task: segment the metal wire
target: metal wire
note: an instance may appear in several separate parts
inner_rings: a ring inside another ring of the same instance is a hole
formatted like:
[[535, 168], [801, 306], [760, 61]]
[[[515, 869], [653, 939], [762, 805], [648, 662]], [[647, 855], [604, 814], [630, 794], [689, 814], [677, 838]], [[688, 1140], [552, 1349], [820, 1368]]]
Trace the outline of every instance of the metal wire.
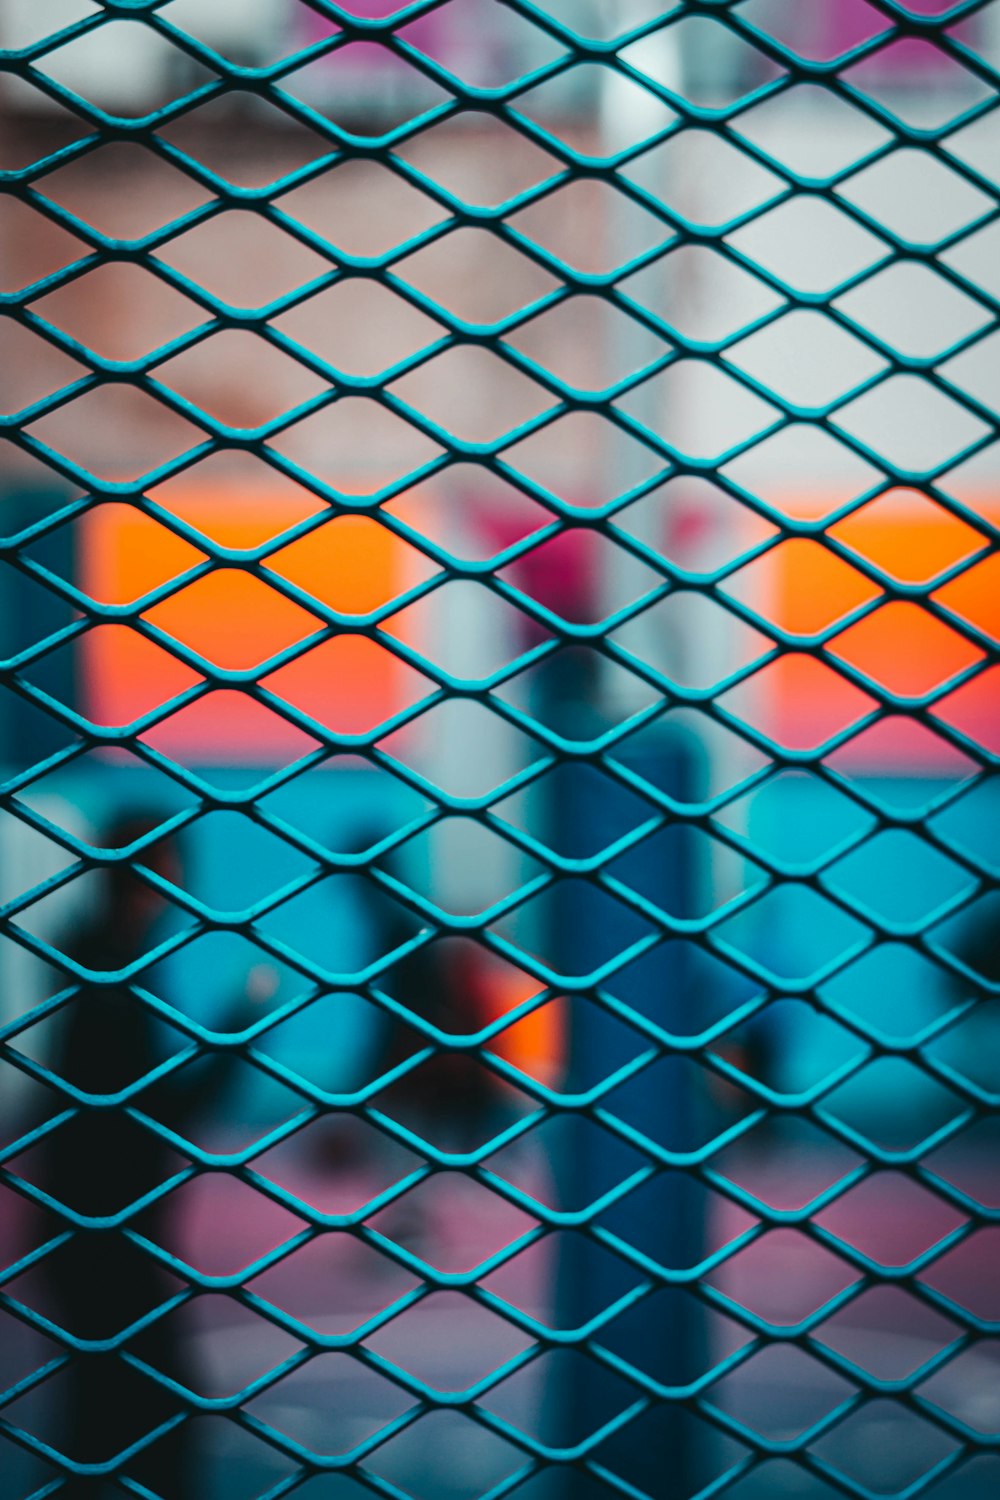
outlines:
[[[997, 1209], [941, 1175], [927, 1156], [997, 1110], [998, 1096], [935, 1055], [931, 1045], [997, 988], [947, 941], [943, 926], [996, 891], [995, 866], [950, 837], [940, 815], [983, 786], [995, 763], [996, 740], [956, 708], [963, 688], [985, 690], [998, 646], [987, 625], [953, 610], [939, 591], [995, 555], [996, 529], [948, 486], [957, 463], [988, 451], [998, 429], [995, 397], [957, 386], [941, 368], [952, 355], [997, 336], [997, 296], [941, 256], [1000, 217], [998, 177], [949, 150], [948, 136], [971, 122], [997, 118], [997, 71], [967, 38], [985, 0], [933, 10], [896, 0], [868, 0], [884, 27], [826, 62], [800, 57], [754, 5], [686, 0], [602, 41], [575, 27], [567, 7], [503, 0], [503, 10], [554, 43], [555, 58], [498, 88], [470, 85], [401, 33], [442, 1], [420, 0], [374, 20], [330, 0], [306, 0], [307, 9], [335, 24], [329, 35], [263, 67], [235, 64], [173, 22], [166, 0], [101, 0], [98, 8], [20, 51], [1, 54], [3, 68], [73, 114], [85, 133], [3, 177], [4, 191], [84, 243], [85, 253], [1, 299], [7, 316], [86, 368], [78, 378], [0, 420], [10, 441], [79, 493], [2, 541], [3, 560], [71, 608], [69, 621], [1, 663], [14, 700], [65, 727], [71, 742], [8, 778], [2, 808], [68, 852], [66, 868], [6, 901], [2, 933], [64, 975], [60, 992], [2, 1028], [2, 1061], [57, 1092], [61, 1111], [4, 1148], [3, 1184], [61, 1219], [64, 1230], [5, 1269], [7, 1284], [89, 1227], [117, 1226], [180, 1281], [181, 1292], [101, 1346], [118, 1350], [181, 1401], [185, 1413], [220, 1412], [295, 1464], [267, 1495], [290, 1493], [319, 1471], [346, 1472], [374, 1494], [405, 1494], [365, 1461], [425, 1412], [449, 1409], [514, 1446], [522, 1461], [489, 1495], [511, 1494], [544, 1468], [565, 1467], [614, 1494], [641, 1494], [604, 1459], [608, 1439], [657, 1407], [682, 1406], [740, 1445], [740, 1454], [708, 1487], [720, 1494], [768, 1458], [787, 1457], [842, 1494], [871, 1495], [815, 1448], [866, 1401], [889, 1397], [948, 1439], [948, 1455], [908, 1486], [913, 1497], [997, 1441], [923, 1394], [918, 1387], [998, 1326], [921, 1277], [945, 1255], [997, 1219]], [[171, 1131], [143, 1108], [149, 1076], [96, 1100], [21, 1049], [24, 1033], [75, 999], [80, 982], [134, 985], [135, 999], [188, 1040], [155, 1074], [166, 1078], [203, 1053], [231, 1052], [296, 1093], [296, 1114], [244, 1148], [220, 1155]], [[604, 1344], [620, 1300], [570, 1331], [550, 1326], [491, 1291], [485, 1278], [533, 1244], [570, 1225], [641, 1275], [633, 1302], [678, 1285], [746, 1331], [746, 1342], [684, 1385], [672, 1386]], [[96, 1107], [117, 1108], [174, 1148], [184, 1163], [169, 1180], [108, 1218], [77, 1213], [9, 1165], [73, 1118]], [[93, 869], [126, 861], [194, 920], [120, 973], [96, 975], [18, 921], [39, 901]], [[300, 1349], [225, 1399], [202, 1396], [128, 1352], [135, 1335], [202, 1291], [222, 1291], [296, 1339]], [[124, 849], [97, 850], [29, 805], [25, 793], [96, 746], [123, 746], [192, 796], [186, 809]], [[200, 1175], [223, 1172], [295, 1215], [303, 1227], [234, 1275], [208, 1275], [132, 1227], [142, 1210]], [[127, 605], [103, 603], [32, 555], [31, 545], [110, 501], [125, 502], [198, 549], [203, 558]], [[154, 843], [216, 809], [235, 809], [311, 861], [310, 869], [233, 915], [173, 886], [143, 862]], [[390, 1073], [350, 1093], [333, 1094], [273, 1059], [264, 1045], [272, 1029], [335, 990], [358, 992], [419, 1035], [422, 1047]], [[239, 569], [314, 616], [316, 629], [254, 668], [223, 668], [151, 621], [150, 610], [224, 567]], [[349, 1233], [415, 1276], [419, 1285], [345, 1334], [324, 1334], [267, 1301], [250, 1284], [317, 1236]], [[197, 674], [197, 681], [121, 728], [97, 724], [36, 681], [34, 668], [105, 623], [125, 624]], [[228, 789], [153, 747], [144, 735], [217, 688], [234, 688], [309, 736], [319, 747], [246, 790]], [[265, 565], [274, 553], [341, 516], [362, 513], [420, 552], [436, 570], [402, 595], [361, 615], [336, 610]], [[251, 1400], [327, 1350], [341, 1350], [413, 1399], [404, 1413], [336, 1457], [318, 1453], [246, 1409]], [[356, 1114], [419, 1158], [407, 1177], [350, 1213], [320, 1212], [256, 1166], [263, 1153], [327, 1114]], [[202, 1024], [146, 987], [154, 965], [211, 931], [242, 932], [309, 986], [232, 1035]], [[196, 304], [203, 320], [139, 359], [103, 357], [36, 309], [40, 298], [109, 263], [136, 265]], [[158, 367], [223, 330], [249, 330], [324, 382], [321, 392], [248, 431], [227, 424], [166, 384]], [[417, 791], [429, 807], [364, 854], [335, 854], [269, 809], [268, 795], [348, 750]], [[237, 308], [155, 254], [181, 235], [231, 208], [250, 211], [323, 259], [328, 269], [258, 309]], [[367, 1345], [373, 1334], [433, 1290], [458, 1290], [535, 1341], [466, 1390], [448, 1393]], [[245, 450], [323, 503], [278, 536], [246, 549], [213, 543], [150, 492], [226, 450]], [[108, 383], [129, 385], [195, 426], [196, 442], [131, 482], [102, 479], [37, 435], [36, 423]], [[378, 1211], [444, 1169], [456, 1169], [529, 1216], [533, 1226], [469, 1271], [443, 1272], [369, 1223]], [[45, 194], [50, 175], [113, 141], [140, 144], [208, 193], [208, 200], [132, 240], [108, 236]], [[363, 635], [427, 680], [425, 696], [365, 733], [341, 733], [284, 699], [266, 678], [343, 635]], [[208, 80], [136, 119], [99, 107], [40, 70], [52, 52], [124, 18], [138, 22], [208, 73]], [[357, 871], [419, 919], [417, 933], [357, 972], [334, 972], [272, 935], [264, 919], [335, 871]], [[437, 456], [364, 498], [343, 493], [273, 445], [283, 432], [353, 395], [365, 396], [437, 446]], [[444, 331], [424, 348], [365, 378], [337, 368], [275, 325], [280, 315], [355, 277], [389, 290]], [[382, 987], [388, 969], [442, 934], [461, 934], [533, 977], [538, 991], [498, 1019], [458, 1037]], [[385, 750], [387, 734], [454, 700], [478, 701], [540, 748], [536, 760], [478, 799], [450, 793]], [[377, 1096], [436, 1054], [469, 1055], [531, 1101], [519, 1122], [472, 1150], [446, 1150], [393, 1117]], [[377, 161], [444, 215], [379, 256], [355, 255], [299, 222], [282, 204], [287, 192], [357, 161]], [[398, 269], [407, 257], [463, 226], [484, 230], [556, 279], [553, 291], [493, 324], [471, 322], [414, 288]], [[462, 461], [511, 483], [546, 513], [543, 526], [480, 563], [453, 553], [390, 508], [394, 498]], [[539, 872], [471, 918], [418, 893], [381, 859], [453, 813], [466, 815], [534, 861]], [[534, 623], [543, 639], [486, 676], [469, 681], [386, 628], [393, 615], [457, 580], [473, 580]], [[581, 390], [514, 346], [509, 335], [577, 292], [597, 297], [662, 340], [664, 353], [597, 392]], [[489, 1164], [499, 1147], [567, 1114], [588, 1119], [639, 1154], [642, 1167], [575, 1211], [544, 1205]], [[466, 440], [404, 399], [394, 385], [447, 350], [483, 348], [546, 394], [546, 409], [489, 442]], [[242, 91], [321, 138], [322, 153], [263, 187], [238, 186], [165, 136], [164, 127]], [[444, 101], [374, 136], [355, 133], [284, 89], [290, 74], [359, 40], [372, 44], [443, 91]], [[625, 1408], [575, 1445], [545, 1442], [483, 1402], [513, 1372], [554, 1348], [578, 1349], [629, 1388]], [[641, 1039], [642, 1053], [587, 1087], [558, 1089], [529, 1076], [497, 1048], [510, 1026], [563, 995], [584, 997]], [[704, 246], [778, 295], [771, 310], [710, 344], [636, 302], [623, 282], [683, 246]], [[669, 476], [703, 477], [768, 525], [767, 536], [713, 570], [692, 574], [627, 529], [632, 508]], [[882, 257], [820, 296], [757, 263], [732, 235], [782, 203], [823, 203], [883, 241]], [[569, 413], [596, 413], [649, 457], [655, 473], [586, 512], [518, 469], [508, 450]], [[412, 162], [401, 148], [471, 110], [541, 147], [559, 165], [540, 182], [489, 208], [468, 202]], [[689, 687], [625, 648], [618, 632], [660, 601], [692, 590], [764, 636], [763, 652], [706, 687]], [[849, 503], [818, 519], [783, 515], [734, 476], [733, 461], [803, 420], [871, 467], [874, 478]], [[752, 1218], [752, 1226], [689, 1268], [661, 1262], [604, 1222], [609, 1207], [669, 1170], [682, 1172]], [[874, 356], [873, 372], [821, 406], [775, 390], [734, 361], [733, 346], [798, 310], [815, 309]], [[584, 63], [618, 75], [670, 110], [669, 121], [637, 143], [597, 160], [526, 113], [523, 96]], [[657, 575], [648, 592], [590, 624], [567, 618], [513, 581], [506, 569], [547, 542], [580, 531], [604, 538]], [[928, 359], [909, 354], [852, 319], [832, 300], [894, 266], [926, 266], [984, 312], [980, 325]], [[572, 182], [606, 183], [662, 226], [662, 240], [600, 274], [580, 271], [512, 221]], [[646, 802], [644, 821], [587, 857], [562, 853], [542, 827], [513, 828], [497, 805], [562, 765], [587, 764]], [[687, 357], [701, 361], [771, 407], [763, 427], [705, 458], [629, 412], [628, 396]], [[843, 541], [836, 524], [896, 486], [913, 487], [976, 532], [976, 546], [926, 584], [905, 581]], [[796, 172], [740, 129], [746, 111], [801, 84], [815, 84], [881, 129], [881, 142], [823, 181]], [[858, 1279], [789, 1327], [720, 1290], [711, 1276], [776, 1227], [792, 1227], [839, 1258]], [[874, 587], [855, 608], [806, 638], [732, 592], [734, 574], [797, 538], [811, 538]], [[645, 153], [703, 130], [776, 179], [767, 201], [712, 225], [688, 218], [627, 172]], [[766, 1436], [729, 1411], [712, 1386], [776, 1341], [793, 1344], [851, 1384], [849, 1394], [793, 1439]], [[735, 1124], [697, 1148], [672, 1149], [616, 1113], [614, 1089], [662, 1059], [685, 1055], [750, 1102]], [[882, 1378], [824, 1344], [815, 1331], [840, 1307], [889, 1284], [950, 1318], [956, 1335], [905, 1378]], [[804, 768], [859, 813], [858, 831], [803, 870], [720, 816], [786, 768]], [[856, 1154], [859, 1164], [794, 1207], [777, 1207], [718, 1168], [720, 1153], [764, 1120], [799, 1117]], [[850, 1063], [797, 1092], [769, 1085], [726, 1052], [725, 1039], [781, 996], [796, 996], [859, 1042]], [[841, 190], [861, 168], [892, 160], [902, 146], [989, 200], [981, 213], [929, 247], [909, 240]], [[606, 957], [560, 969], [512, 940], [502, 922], [566, 877], [579, 878], [641, 919], [641, 934]], [[577, 643], [651, 690], [652, 705], [582, 737], [502, 694], [504, 686]], [[627, 1004], [617, 981], [639, 960], [677, 938], [749, 981], [754, 996], [689, 1036]], [[837, 767], [836, 751], [900, 713], [972, 762], [970, 776], [913, 808], [896, 809]], [[759, 881], [706, 913], [679, 912], [632, 885], [622, 858], [678, 824], [755, 860]], [[700, 801], [652, 783], [628, 750], [677, 705], [688, 705], [762, 755], [755, 775]], [[893, 1268], [825, 1225], [822, 1215], [885, 1170], [904, 1175], [960, 1217], [956, 1228]], [[960, 987], [964, 998], [941, 1023], [893, 1041], [833, 996], [859, 963], [900, 942]], [[771, 65], [769, 81], [725, 105], [700, 104], [630, 61], [630, 48], [697, 17]], [[902, 1059], [956, 1099], [955, 1113], [930, 1135], [901, 1149], [872, 1139], [829, 1109], [829, 1095], [878, 1059]], [[895, 690], [843, 655], [842, 632], [891, 605], [912, 602], [964, 646], [961, 668], [917, 693]], [[957, 405], [971, 418], [969, 439], [926, 468], [900, 461], [852, 431], [846, 405], [900, 376]], [[730, 694], [780, 662], [817, 661], [866, 695], [858, 714], [807, 748], [788, 744]], [[961, 880], [935, 921], [895, 919], [876, 898], [858, 897], [833, 867], [846, 853], [903, 830]], [[925, 43], [982, 87], [977, 101], [937, 129], [913, 126], [849, 72], [899, 42]], [[739, 941], [731, 922], [790, 889], [850, 918], [850, 940], [783, 977]], [[4, 1290], [2, 1309], [56, 1340], [60, 1351], [0, 1397], [5, 1406], [42, 1384], [88, 1344]], [[2, 1419], [3, 1434], [69, 1474], [89, 1471], [14, 1421]], [[153, 1430], [108, 1465], [128, 1492], [152, 1494], [126, 1470], [179, 1417]]]

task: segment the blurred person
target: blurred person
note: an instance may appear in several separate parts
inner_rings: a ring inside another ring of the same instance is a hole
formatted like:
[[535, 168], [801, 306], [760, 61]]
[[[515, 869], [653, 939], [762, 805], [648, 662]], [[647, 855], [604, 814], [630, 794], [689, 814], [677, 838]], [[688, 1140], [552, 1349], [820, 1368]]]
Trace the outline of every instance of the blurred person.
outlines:
[[[83, 984], [66, 1011], [52, 1063], [55, 1073], [95, 1100], [81, 1105], [74, 1119], [49, 1137], [44, 1186], [67, 1208], [92, 1218], [111, 1217], [170, 1177], [177, 1161], [167, 1144], [132, 1120], [125, 1102], [104, 1103], [154, 1069], [165, 1056], [165, 1030], [125, 981]], [[56, 1321], [71, 1335], [93, 1341], [109, 1341], [164, 1301], [172, 1289], [165, 1273], [129, 1239], [124, 1227], [78, 1228], [70, 1242], [46, 1262]], [[176, 1407], [161, 1387], [126, 1362], [118, 1349], [72, 1352], [62, 1388], [63, 1449], [68, 1459], [89, 1464], [106, 1462], [176, 1412]], [[131, 965], [154, 945], [168, 905], [162, 895], [121, 862], [106, 869], [102, 902], [91, 918], [63, 941], [66, 955], [90, 971], [113, 974]], [[143, 1334], [142, 1357], [173, 1378], [183, 1380], [182, 1355], [162, 1318]], [[188, 1459], [179, 1433], [161, 1470], [165, 1496], [191, 1494], [185, 1482]], [[108, 846], [126, 848], [156, 826], [156, 817], [134, 813], [108, 829]], [[158, 875], [176, 879], [177, 857], [167, 844], [143, 851], [142, 861]], [[71, 1477], [63, 1494], [97, 1499], [112, 1482], [95, 1475]], [[150, 1218], [162, 1218], [165, 1209], [157, 1207]]]
[[[491, 997], [475, 943], [436, 933], [430, 940], [390, 963], [363, 990], [372, 1001], [356, 1017], [365, 1034], [350, 1076], [341, 1086], [359, 1090], [386, 1079], [370, 1098], [374, 1109], [427, 1143], [430, 1151], [463, 1152], [477, 1148], [502, 1126], [508, 1086], [470, 1055], [433, 1046], [418, 1022], [430, 1023], [447, 1035], [461, 1037], [480, 1030], [492, 1014]], [[359, 945], [354, 960], [360, 968], [398, 952], [421, 930], [421, 919], [386, 892], [368, 872], [383, 862], [377, 848], [387, 835], [383, 825], [363, 823], [351, 831], [347, 852], [368, 856], [362, 865], [356, 928]], [[399, 1149], [389, 1132], [356, 1133], [346, 1129], [322, 1137], [321, 1155], [314, 1164], [321, 1173], [352, 1173], [376, 1183]], [[441, 1227], [423, 1205], [420, 1194], [407, 1193], [393, 1203], [378, 1224], [383, 1233], [418, 1254], [431, 1251]], [[405, 859], [391, 857], [384, 861], [394, 875], [406, 881]], [[378, 993], [405, 1007], [406, 1015], [378, 1001]], [[407, 1148], [423, 1155], [420, 1145], [406, 1141]], [[407, 1070], [406, 1064], [419, 1054], [423, 1060]]]
[[[171, 1051], [171, 1030], [143, 1002], [128, 981], [84, 982], [65, 1010], [51, 1067], [63, 1080], [91, 1097], [79, 1107], [75, 1118], [48, 1137], [42, 1174], [46, 1189], [69, 1210], [97, 1219], [112, 1217], [168, 1180], [185, 1163], [170, 1145], [131, 1117], [129, 1107], [144, 1108], [145, 1089], [123, 1101], [115, 1096], [165, 1062]], [[131, 1224], [158, 1244], [168, 1240], [173, 1209], [169, 1194], [120, 1226], [76, 1228], [71, 1240], [43, 1262], [56, 1322], [76, 1338], [108, 1342], [176, 1294], [181, 1285], [128, 1237]], [[60, 1445], [67, 1458], [86, 1465], [108, 1462], [159, 1425], [183, 1415], [183, 1402], [123, 1358], [121, 1347], [75, 1352], [61, 1378]], [[88, 970], [115, 976], [161, 942], [170, 907], [164, 896], [121, 861], [107, 867], [99, 909], [61, 945], [69, 957]], [[188, 1500], [199, 1492], [187, 1421], [181, 1420], [141, 1463], [145, 1481], [167, 1500]], [[171, 1127], [186, 1136], [186, 1126], [223, 1087], [232, 1056], [223, 1051], [194, 1078], [186, 1067], [155, 1084], [156, 1098], [168, 1103]], [[171, 1316], [157, 1318], [125, 1343], [134, 1354], [173, 1380], [192, 1389], [197, 1375]], [[150, 832], [161, 820], [155, 813], [136, 812], [118, 820], [107, 832], [106, 846], [122, 850]], [[174, 884], [181, 878], [179, 858], [171, 842], [161, 841], [141, 851], [140, 863]], [[112, 1476], [72, 1476], [61, 1493], [79, 1500], [121, 1493]], [[237, 1025], [254, 997], [249, 984], [233, 1005]]]
[[[478, 1062], [474, 1053], [444, 1050], [390, 1086], [383, 1096], [390, 1111], [441, 1149], [457, 1152], [472, 1150], [502, 1127], [506, 1087], [502, 1080]], [[461, 1038], [480, 1031], [491, 1019], [488, 979], [483, 958], [474, 944], [441, 936], [399, 962], [386, 975], [381, 986], [416, 1015], [450, 1036]], [[385, 1073], [403, 1063], [414, 1051], [427, 1045], [426, 1038], [400, 1019], [390, 1023], [380, 1071]]]
[[[380, 1094], [380, 1106], [442, 1149], [461, 1152], [475, 1148], [498, 1125], [505, 1088], [499, 1079], [464, 1051], [442, 1051], [390, 1085]], [[474, 942], [441, 932], [385, 970], [373, 983], [418, 1018], [450, 1036], [461, 1037], [478, 1032], [492, 1019], [488, 979], [481, 951]], [[385, 956], [404, 946], [421, 925], [414, 915], [386, 896], [374, 881], [369, 882], [368, 918], [372, 959]], [[429, 1043], [426, 1034], [387, 1009], [379, 1027], [372, 1077], [394, 1071]], [[353, 840], [356, 852], [376, 847], [384, 835], [379, 829], [364, 827]], [[388, 862], [390, 872], [406, 883], [405, 849], [399, 858]]]

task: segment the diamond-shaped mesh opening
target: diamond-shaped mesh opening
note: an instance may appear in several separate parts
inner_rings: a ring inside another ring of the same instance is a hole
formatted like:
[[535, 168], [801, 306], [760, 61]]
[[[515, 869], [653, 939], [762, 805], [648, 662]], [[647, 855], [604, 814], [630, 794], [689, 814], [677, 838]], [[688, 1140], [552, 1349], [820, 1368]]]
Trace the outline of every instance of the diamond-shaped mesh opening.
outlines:
[[12, 0], [0, 9], [3, 360], [0, 597], [0, 1443], [5, 1497], [118, 1490], [154, 1497], [461, 1500], [920, 1495], [976, 1500], [996, 1489], [998, 989], [998, 235], [996, 7], [976, 0], [622, 0], [253, 0], [245, 5]]

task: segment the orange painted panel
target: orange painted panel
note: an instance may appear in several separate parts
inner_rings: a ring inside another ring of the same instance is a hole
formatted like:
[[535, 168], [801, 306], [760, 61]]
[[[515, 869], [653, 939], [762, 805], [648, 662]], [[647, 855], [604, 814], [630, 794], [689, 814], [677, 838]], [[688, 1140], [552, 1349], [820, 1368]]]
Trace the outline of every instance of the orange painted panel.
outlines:
[[86, 513], [81, 522], [81, 542], [82, 586], [93, 599], [105, 604], [130, 604], [202, 562], [206, 555], [150, 516], [122, 502], [107, 502]]
[[436, 570], [413, 548], [370, 516], [352, 515], [335, 518], [268, 557], [265, 567], [339, 612], [364, 616], [388, 603], [403, 585], [403, 561], [407, 562], [406, 573], [416, 576], [418, 570], [427, 577]]
[[969, 738], [977, 746], [981, 747], [994, 756], [1000, 753], [1000, 666], [992, 666], [981, 672], [934, 705], [931, 713]]
[[937, 591], [933, 598], [956, 616], [987, 636], [992, 642], [1000, 644], [1000, 553], [993, 553], [967, 570]]
[[983, 548], [987, 539], [977, 530], [925, 495], [908, 488], [895, 488], [884, 493], [831, 528], [831, 535], [893, 579], [907, 584], [929, 584], [944, 572]]
[[[971, 562], [988, 544], [988, 536], [919, 491], [898, 486], [870, 501], [830, 528], [830, 535], [890, 579], [933, 590], [934, 581], [969, 558], [970, 568], [932, 594], [935, 600], [986, 634], [1000, 638], [1000, 578], [995, 557]], [[918, 602], [887, 602], [838, 635], [829, 647], [832, 656], [851, 664], [891, 692], [914, 697], [933, 690], [981, 658], [975, 647], [924, 610]], [[766, 555], [771, 568], [760, 597], [753, 602], [763, 615], [795, 630], [818, 618], [816, 600], [828, 600], [836, 579], [829, 550], [816, 542], [787, 542]], [[784, 745], [802, 745], [814, 738], [815, 725], [834, 714], [834, 698], [842, 695], [846, 708], [848, 684], [834, 688], [834, 679], [772, 670], [766, 685], [772, 699], [768, 727]], [[865, 737], [873, 773], [934, 774], [934, 766], [926, 763], [926, 747], [917, 766], [903, 716], [895, 715], [883, 723], [883, 732]], [[983, 691], [972, 684], [945, 700], [966, 706], [980, 736], [990, 733], [983, 726]], [[970, 514], [995, 523], [1000, 519], [1000, 496], [985, 492], [961, 497]], [[948, 747], [940, 740], [941, 770], [945, 771]], [[788, 504], [788, 514], [799, 513], [804, 507]]]
[[262, 686], [337, 734], [364, 735], [408, 705], [414, 704], [433, 689], [431, 681], [400, 661], [383, 646], [363, 635], [338, 635], [262, 679]]
[[82, 666], [85, 687], [84, 712], [91, 721], [102, 726], [125, 727], [202, 680], [198, 674], [159, 646], [127, 625], [113, 623], [96, 626], [84, 637]]
[[876, 700], [819, 659], [799, 652], [791, 652], [777, 658], [723, 696], [722, 703], [740, 719], [786, 748], [797, 751], [813, 751], [867, 716], [876, 705]]
[[730, 583], [734, 593], [752, 607], [766, 620], [792, 635], [808, 637], [826, 630], [880, 593], [878, 586], [819, 542], [805, 538], [792, 538], [769, 550], [740, 571]]
[[[147, 611], [146, 618], [218, 667], [251, 668], [321, 627], [322, 620], [237, 565], [211, 572]], [[344, 613], [365, 612], [405, 590], [419, 554], [369, 517], [333, 519], [279, 553], [281, 574], [331, 608]], [[419, 676], [387, 650], [360, 637], [340, 637], [311, 650], [285, 668], [268, 684], [323, 722], [348, 733], [371, 727], [412, 701]], [[81, 585], [93, 598], [112, 603], [129, 603], [197, 565], [206, 555], [136, 508], [117, 503], [97, 507], [82, 518]], [[126, 724], [197, 680], [197, 674], [127, 624], [92, 629], [83, 640], [83, 710], [98, 723]], [[254, 709], [245, 696], [229, 690], [215, 692], [158, 730], [158, 743], [189, 763], [265, 764], [281, 760], [301, 737], [276, 715]], [[181, 487], [171, 482], [170, 509], [207, 536], [229, 547], [251, 548], [286, 531], [310, 511], [277, 482], [269, 498], [257, 485], [250, 495], [227, 485]]]
[[890, 601], [840, 633], [830, 645], [831, 654], [859, 671], [881, 688], [904, 699], [917, 699], [940, 688], [971, 666], [984, 659], [984, 653], [917, 603], [906, 601]]
[[320, 629], [324, 622], [241, 568], [223, 568], [206, 575], [145, 613], [144, 618], [211, 663], [226, 669], [244, 670], [253, 668]]

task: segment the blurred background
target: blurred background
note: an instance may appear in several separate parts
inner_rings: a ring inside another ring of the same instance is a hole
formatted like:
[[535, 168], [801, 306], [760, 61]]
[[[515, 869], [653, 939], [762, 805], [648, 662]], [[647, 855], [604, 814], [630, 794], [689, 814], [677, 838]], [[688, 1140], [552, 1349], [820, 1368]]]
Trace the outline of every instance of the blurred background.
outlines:
[[[967, 1500], [995, 1492], [997, 1403], [997, 861], [998, 639], [1000, 120], [990, 74], [1000, 51], [1000, 7], [747, 0], [733, 8], [553, 0], [536, 7], [453, 0], [397, 26], [403, 52], [293, 0], [168, 0], [157, 28], [118, 13], [35, 56], [35, 44], [104, 12], [85, 0], [6, 0], [0, 42], [31, 64], [2, 78], [0, 245], [4, 325], [0, 588], [0, 1022], [4, 1495], [48, 1494], [82, 1406], [58, 1333], [114, 1340], [161, 1375], [104, 1456], [163, 1426], [120, 1467], [138, 1494], [469, 1497], [903, 1494]], [[114, 1290], [133, 1273], [75, 1263], [58, 1185], [68, 1166], [84, 1198], [119, 1173], [121, 1200], [78, 1209], [109, 1216], [149, 1194], [129, 1223], [162, 1273], [140, 1308]], [[375, 21], [404, 10], [395, 0], [351, 0], [340, 12]], [[121, 1097], [89, 1139], [94, 1096]], [[223, 91], [201, 46], [234, 68]]]

